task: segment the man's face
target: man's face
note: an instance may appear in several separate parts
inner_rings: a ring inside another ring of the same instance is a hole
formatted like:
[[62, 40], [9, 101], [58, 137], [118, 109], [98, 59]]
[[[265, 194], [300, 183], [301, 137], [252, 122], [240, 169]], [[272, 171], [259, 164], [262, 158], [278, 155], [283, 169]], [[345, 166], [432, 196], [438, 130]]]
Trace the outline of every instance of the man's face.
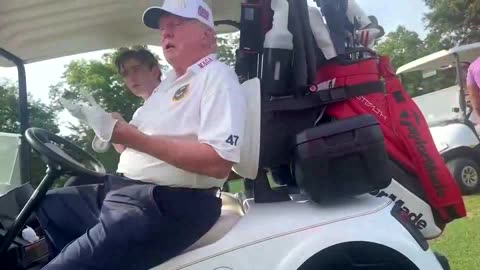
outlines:
[[159, 27], [162, 47], [165, 58], [171, 65], [184, 64], [182, 62], [190, 60], [197, 54], [199, 49], [202, 48], [202, 44], [205, 43], [205, 34], [207, 30], [200, 22], [196, 20], [183, 18], [172, 15], [164, 15], [159, 20]]
[[123, 65], [120, 70], [120, 73], [127, 87], [133, 94], [137, 96], [142, 97], [146, 94], [150, 94], [155, 88], [159, 84], [160, 71], [158, 67], [154, 67], [150, 69], [149, 67], [134, 58], [131, 58], [124, 61]]

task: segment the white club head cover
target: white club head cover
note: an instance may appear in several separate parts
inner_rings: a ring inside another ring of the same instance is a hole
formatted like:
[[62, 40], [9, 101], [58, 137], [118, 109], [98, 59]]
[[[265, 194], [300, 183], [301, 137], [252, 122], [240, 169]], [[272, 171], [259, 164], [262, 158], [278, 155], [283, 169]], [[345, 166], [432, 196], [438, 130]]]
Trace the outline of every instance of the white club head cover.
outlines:
[[368, 48], [372, 48], [374, 47], [376, 38], [380, 35], [381, 31], [379, 29], [373, 28], [368, 28], [357, 31], [357, 39], [358, 43], [364, 47]]
[[348, 5], [346, 14], [349, 20], [352, 24], [354, 23], [355, 19], [359, 22], [360, 26], [359, 25], [360, 29], [364, 28], [371, 23], [371, 21], [366, 14], [363, 9], [362, 10], [358, 4], [357, 4], [355, 0], [348, 0]]
[[337, 56], [337, 54], [332, 40], [330, 34], [328, 27], [323, 20], [323, 16], [320, 10], [317, 6], [312, 0], [307, 1], [308, 6], [309, 18], [309, 22], [318, 48], [320, 48], [327, 60], [329, 60]]
[[87, 98], [88, 102], [89, 100], [90, 105], [82, 104], [75, 104], [68, 100], [61, 97], [59, 101], [63, 106], [63, 107], [69, 111], [71, 115], [84, 122], [93, 129], [96, 135], [103, 141], [109, 142], [111, 138], [114, 128], [118, 120], [114, 119], [110, 114], [105, 111], [94, 101], [92, 97]]

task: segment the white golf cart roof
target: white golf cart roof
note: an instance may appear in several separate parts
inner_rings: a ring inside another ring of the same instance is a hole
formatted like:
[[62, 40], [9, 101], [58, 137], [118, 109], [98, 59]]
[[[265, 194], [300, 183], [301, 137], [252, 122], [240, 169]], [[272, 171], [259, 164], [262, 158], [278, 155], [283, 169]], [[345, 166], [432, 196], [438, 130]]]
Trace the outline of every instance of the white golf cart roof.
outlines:
[[[157, 5], [164, 1], [140, 0], [71, 0], [67, 1], [55, 0], [0, 0], [0, 47], [22, 59], [26, 64], [49, 59], [93, 51], [135, 45], [159, 45], [159, 35], [155, 31], [144, 26], [142, 22], [142, 16], [145, 9], [153, 3]], [[211, 7], [215, 20], [230, 20], [239, 21], [240, 15], [241, 0], [207, 0]], [[237, 30], [230, 26], [219, 26], [216, 31], [221, 34]], [[0, 66], [6, 67], [15, 65], [0, 56]]]
[[398, 68], [397, 73], [398, 74], [406, 73], [416, 71], [431, 71], [439, 69], [443, 67], [447, 67], [455, 63], [456, 59], [455, 59], [454, 55], [458, 55], [460, 59], [460, 62], [471, 62], [480, 56], [480, 43], [473, 43], [466, 45], [460, 46], [447, 50], [443, 50], [418, 59], [409, 63]]

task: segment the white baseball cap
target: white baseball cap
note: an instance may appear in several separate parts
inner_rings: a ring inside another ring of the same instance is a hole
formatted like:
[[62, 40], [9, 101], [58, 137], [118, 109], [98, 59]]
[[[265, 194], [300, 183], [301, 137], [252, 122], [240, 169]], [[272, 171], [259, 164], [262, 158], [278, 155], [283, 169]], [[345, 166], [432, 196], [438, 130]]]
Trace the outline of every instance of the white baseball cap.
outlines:
[[215, 28], [213, 18], [212, 12], [209, 6], [202, 0], [164, 0], [162, 5], [160, 6], [160, 1], [156, 1], [159, 5], [155, 5], [150, 7], [146, 9], [143, 15], [143, 20], [144, 24], [150, 28], [154, 29], [158, 29], [158, 22], [160, 17], [164, 15], [169, 13], [175, 15], [186, 18], [196, 19], [213, 29]]

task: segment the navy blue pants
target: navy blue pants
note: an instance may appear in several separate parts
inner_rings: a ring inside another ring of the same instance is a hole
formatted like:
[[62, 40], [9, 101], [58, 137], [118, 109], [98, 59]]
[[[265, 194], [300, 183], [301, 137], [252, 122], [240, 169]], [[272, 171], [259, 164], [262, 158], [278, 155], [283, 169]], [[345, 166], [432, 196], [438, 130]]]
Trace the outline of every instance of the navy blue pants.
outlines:
[[67, 269], [85, 270], [90, 269], [148, 269], [164, 262], [180, 253], [204, 235], [216, 222], [220, 214], [221, 200], [211, 192], [161, 186], [130, 180], [115, 176], [106, 176], [103, 184], [70, 187], [49, 191], [36, 214], [51, 243], [56, 257], [43, 270]]

